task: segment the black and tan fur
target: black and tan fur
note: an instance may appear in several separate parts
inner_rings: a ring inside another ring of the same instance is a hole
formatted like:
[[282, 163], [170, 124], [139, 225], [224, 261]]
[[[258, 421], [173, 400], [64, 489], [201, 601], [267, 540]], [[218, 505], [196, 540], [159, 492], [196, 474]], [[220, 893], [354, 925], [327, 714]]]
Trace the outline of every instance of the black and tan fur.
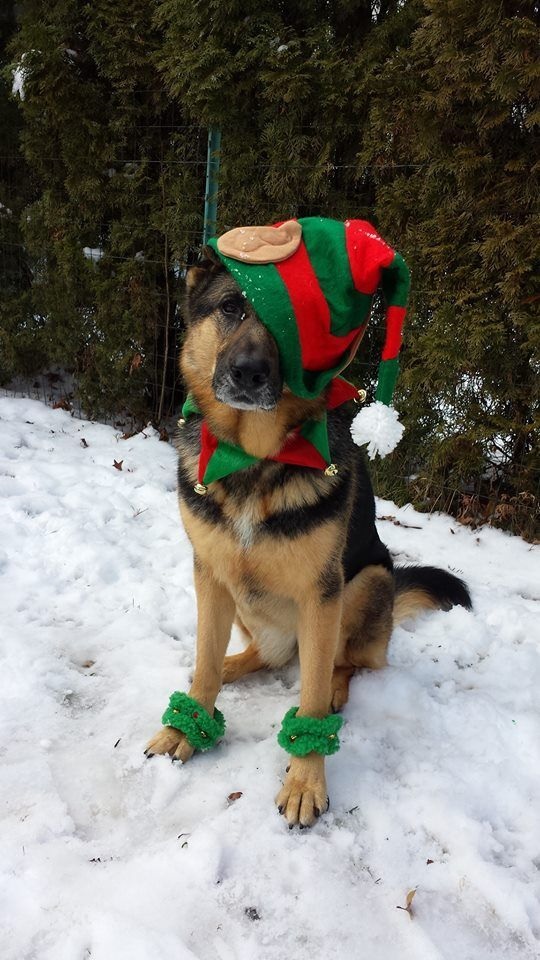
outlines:
[[[179, 455], [178, 484], [181, 515], [193, 547], [198, 616], [196, 664], [190, 694], [211, 712], [223, 682], [230, 682], [262, 667], [280, 667], [299, 650], [301, 681], [299, 715], [321, 717], [347, 703], [350, 679], [357, 668], [383, 668], [393, 624], [423, 609], [448, 608], [456, 603], [471, 606], [467, 589], [461, 581], [440, 569], [415, 567], [393, 570], [392, 559], [376, 532], [374, 498], [361, 451], [352, 442], [349, 429], [352, 411], [349, 404], [328, 414], [330, 447], [340, 472], [332, 478], [319, 471], [265, 461], [211, 485], [206, 497], [195, 494], [201, 418], [193, 415], [179, 431], [176, 443]], [[293, 396], [281, 382], [276, 345], [227, 271], [211, 261], [191, 270], [188, 279], [188, 329], [181, 360], [182, 374], [214, 434], [261, 458], [277, 453], [291, 429], [324, 410], [324, 399], [305, 401]], [[328, 806], [323, 756], [311, 754], [304, 758], [291, 757], [282, 789], [275, 800], [290, 825], [310, 825]], [[194, 752], [181, 732], [166, 726], [148, 743], [147, 754], [166, 753], [187, 762]], [[253, 357], [265, 374], [254, 378], [255, 406], [238, 390], [231, 372], [236, 357]], [[246, 650], [235, 656], [224, 657], [235, 620], [246, 638]]]

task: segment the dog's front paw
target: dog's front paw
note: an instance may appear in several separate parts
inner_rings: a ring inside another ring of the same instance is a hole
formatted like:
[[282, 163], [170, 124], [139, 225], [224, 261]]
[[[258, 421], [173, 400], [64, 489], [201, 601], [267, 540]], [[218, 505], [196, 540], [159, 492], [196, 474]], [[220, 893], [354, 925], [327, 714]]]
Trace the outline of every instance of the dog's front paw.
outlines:
[[190, 745], [186, 737], [181, 731], [169, 726], [164, 726], [149, 742], [145, 750], [145, 754], [149, 758], [156, 754], [169, 754], [173, 760], [180, 760], [184, 763], [191, 758], [194, 752], [194, 748]]
[[276, 798], [276, 802], [279, 812], [284, 815], [291, 829], [294, 825], [298, 824], [302, 827], [312, 826], [318, 817], [328, 809], [328, 800], [326, 782], [324, 770], [324, 757], [316, 754], [312, 754], [305, 757], [292, 757], [283, 786]]

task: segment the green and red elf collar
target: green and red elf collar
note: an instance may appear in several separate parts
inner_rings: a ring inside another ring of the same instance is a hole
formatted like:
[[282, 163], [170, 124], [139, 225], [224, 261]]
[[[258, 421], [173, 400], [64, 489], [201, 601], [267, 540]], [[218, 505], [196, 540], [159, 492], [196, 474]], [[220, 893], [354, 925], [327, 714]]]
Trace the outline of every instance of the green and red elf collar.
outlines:
[[[332, 464], [327, 431], [327, 419], [326, 411], [320, 420], [308, 420], [289, 435], [280, 451], [267, 459], [276, 462], [321, 470], [332, 476], [338, 472], [336, 465]], [[198, 472], [198, 481], [194, 488], [196, 494], [205, 495], [209, 484], [258, 463], [261, 459], [249, 454], [240, 447], [221, 440], [214, 436], [203, 418], [201, 426]], [[359, 391], [351, 384], [342, 378], [335, 378], [329, 385], [327, 397], [327, 410], [331, 410], [352, 399], [365, 399], [365, 391]], [[179, 426], [193, 413], [202, 413], [193, 396], [189, 393], [183, 406]]]

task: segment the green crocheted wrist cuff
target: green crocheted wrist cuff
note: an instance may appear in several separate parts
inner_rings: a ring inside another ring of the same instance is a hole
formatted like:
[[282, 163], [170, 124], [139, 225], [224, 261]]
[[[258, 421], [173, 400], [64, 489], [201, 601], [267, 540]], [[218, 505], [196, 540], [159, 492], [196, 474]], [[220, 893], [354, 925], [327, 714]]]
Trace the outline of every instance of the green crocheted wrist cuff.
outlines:
[[323, 718], [297, 716], [298, 707], [292, 707], [286, 714], [283, 720], [281, 729], [278, 735], [278, 742], [281, 747], [291, 754], [298, 756], [304, 756], [311, 752], [327, 755], [335, 754], [339, 749], [340, 745], [338, 734], [343, 722], [343, 717], [334, 714], [330, 714]]
[[162, 723], [182, 731], [193, 748], [202, 751], [210, 749], [225, 732], [225, 721], [222, 713], [216, 708], [212, 717], [198, 701], [181, 692], [174, 692], [170, 698], [169, 705], [162, 717]]

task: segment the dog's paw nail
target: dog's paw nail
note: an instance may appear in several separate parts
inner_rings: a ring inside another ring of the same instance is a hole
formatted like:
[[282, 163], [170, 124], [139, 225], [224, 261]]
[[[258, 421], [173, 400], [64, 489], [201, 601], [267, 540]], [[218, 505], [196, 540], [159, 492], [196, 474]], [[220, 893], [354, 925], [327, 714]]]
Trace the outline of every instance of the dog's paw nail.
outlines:
[[278, 813], [281, 815], [283, 812], [283, 805], [279, 805], [277, 809], [278, 809]]
[[326, 811], [328, 811], [330, 807], [330, 801], [328, 795], [327, 798], [327, 804]]
[[299, 827], [300, 830], [303, 830], [308, 829], [308, 825], [306, 824], [300, 824]]
[[316, 818], [319, 818], [321, 814], [321, 812], [319, 808], [314, 808], [314, 814]]
[[147, 750], [145, 750], [144, 753], [147, 759], [149, 759], [153, 757], [155, 755]]
[[284, 772], [288, 773], [290, 769], [290, 765], [289, 764], [286, 768], [286, 771]]
[[288, 825], [288, 829], [291, 830], [293, 829], [294, 825], [294, 823], [293, 825], [292, 823]]

